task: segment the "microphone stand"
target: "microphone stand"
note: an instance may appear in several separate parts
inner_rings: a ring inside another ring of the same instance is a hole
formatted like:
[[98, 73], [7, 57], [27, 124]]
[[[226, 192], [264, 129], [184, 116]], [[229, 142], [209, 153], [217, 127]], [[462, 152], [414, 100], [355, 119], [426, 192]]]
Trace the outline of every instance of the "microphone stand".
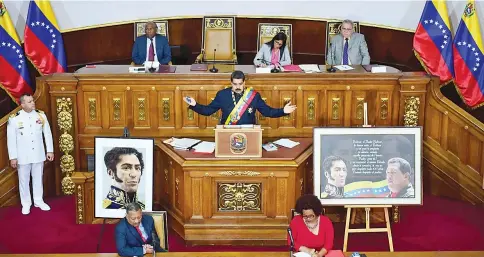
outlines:
[[218, 71], [218, 70], [215, 66], [215, 61], [216, 49], [214, 49], [213, 62], [213, 66], [209, 71], [213, 73], [217, 73]]
[[334, 60], [333, 56], [334, 56], [332, 49], [332, 43], [330, 43], [330, 49], [331, 55], [329, 59], [330, 59], [332, 64], [331, 64], [329, 68], [327, 68], [327, 72], [334, 73], [332, 72], [336, 72], [336, 68], [333, 67]]

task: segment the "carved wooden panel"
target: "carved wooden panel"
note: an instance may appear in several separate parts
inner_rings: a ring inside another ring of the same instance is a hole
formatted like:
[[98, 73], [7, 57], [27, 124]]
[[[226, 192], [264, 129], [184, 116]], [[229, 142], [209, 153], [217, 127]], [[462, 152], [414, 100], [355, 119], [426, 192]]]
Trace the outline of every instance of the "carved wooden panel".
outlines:
[[[279, 106], [271, 106], [274, 108], [283, 108], [289, 101], [293, 105], [297, 105], [296, 96], [296, 91], [283, 91], [281, 90], [279, 94]], [[297, 112], [297, 108], [294, 112], [289, 115], [284, 116], [280, 118], [279, 119], [279, 123], [281, 127], [295, 127], [296, 125], [296, 119], [295, 119]]]
[[172, 185], [174, 189], [174, 207], [181, 213], [183, 213], [184, 209], [184, 185], [185, 187], [184, 180], [184, 173], [182, 167], [178, 165], [171, 166], [173, 166], [174, 174], [174, 185]]
[[[364, 102], [368, 102], [367, 95], [366, 97], [367, 93], [366, 91], [354, 91], [352, 92], [351, 113], [351, 125], [356, 126], [360, 126], [364, 124]], [[371, 103], [368, 103], [368, 117], [370, 114], [370, 112], [374, 112], [375, 108], [371, 108]], [[370, 126], [373, 121], [368, 120]]]
[[174, 127], [175, 125], [175, 121], [174, 98], [174, 92], [172, 91], [159, 91], [158, 94], [157, 104], [158, 106], [158, 127]]
[[134, 125], [135, 129], [138, 128], [149, 128], [151, 127], [150, 105], [150, 97], [148, 91], [133, 91], [132, 94], [133, 116]]
[[109, 127], [112, 128], [122, 128], [127, 125], [126, 114], [126, 99], [125, 92], [108, 92], [108, 105], [106, 109], [109, 113]]
[[[391, 99], [392, 93], [391, 91], [379, 91], [376, 93], [376, 97], [372, 100], [375, 102], [376, 106], [375, 110], [372, 116], [375, 117], [375, 124], [379, 126], [390, 126], [392, 121], [391, 117], [392, 109], [392, 103]], [[369, 112], [371, 111], [369, 108]]]
[[84, 92], [83, 96], [84, 100], [83, 104], [85, 108], [83, 114], [86, 127], [98, 127], [98, 128], [102, 126], [102, 122], [101, 101], [101, 96], [100, 92]]
[[[192, 110], [188, 108], [187, 104], [183, 104], [182, 107], [183, 119], [182, 121], [183, 127], [198, 127], [199, 125], [199, 121], [198, 114]], [[198, 102], [200, 101], [198, 91], [184, 91], [183, 90], [182, 95], [183, 98], [188, 96], [193, 98], [194, 99]]]
[[[216, 125], [220, 124], [220, 120], [222, 116], [221, 117], [222, 114], [221, 109], [210, 116], [208, 116], [206, 117], [207, 121], [207, 127], [216, 127]], [[218, 91], [212, 90], [206, 92], [207, 98], [206, 105], [207, 103], [207, 105], [213, 101]]]
[[328, 90], [326, 102], [327, 100], [327, 122], [328, 126], [343, 126], [344, 112], [344, 92], [342, 91], [329, 91]]
[[[273, 106], [272, 105], [271, 96], [272, 92], [267, 90], [258, 90], [259, 94], [260, 93], [262, 100], [266, 102], [266, 104], [272, 107], [275, 107]], [[269, 127], [270, 125], [270, 118], [264, 117], [258, 110], [257, 112], [257, 118], [258, 124], [259, 124], [263, 127]]]
[[312, 127], [317, 126], [320, 122], [319, 100], [319, 91], [303, 91], [303, 101], [302, 106], [297, 106], [303, 109], [303, 126], [306, 127]]

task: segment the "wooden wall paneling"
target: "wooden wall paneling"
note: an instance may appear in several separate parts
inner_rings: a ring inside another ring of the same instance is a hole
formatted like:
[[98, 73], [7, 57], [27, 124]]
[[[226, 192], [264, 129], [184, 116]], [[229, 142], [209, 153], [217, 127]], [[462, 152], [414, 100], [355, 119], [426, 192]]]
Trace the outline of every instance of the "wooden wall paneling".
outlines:
[[125, 92], [119, 91], [113, 92], [115, 91], [108, 91], [108, 100], [109, 104], [108, 104], [107, 108], [109, 112], [109, 129], [120, 129], [127, 125], [127, 119], [126, 114], [127, 104]]
[[158, 128], [174, 128], [176, 119], [175, 114], [175, 102], [174, 91], [169, 91], [157, 91], [158, 95], [157, 103], [158, 119]]
[[327, 120], [327, 125], [330, 126], [343, 126], [344, 116], [344, 91], [329, 91], [328, 89], [328, 97], [326, 102], [327, 106], [327, 114], [326, 112]]
[[132, 105], [133, 113], [134, 129], [149, 130], [151, 129], [151, 120], [152, 120], [151, 116], [150, 107], [151, 103], [149, 91], [138, 91], [132, 90]]
[[[186, 106], [187, 107], [181, 107], [184, 105], [180, 106], [182, 109], [183, 116], [182, 117], [182, 123], [184, 128], [187, 127], [198, 127], [199, 121], [199, 114], [190, 109]], [[199, 96], [199, 91], [192, 90], [188, 91], [188, 90], [182, 92], [182, 97], [184, 98], [188, 96], [193, 98], [194, 99], [198, 102], [201, 100]]]
[[[283, 89], [281, 88], [279, 97], [280, 107], [276, 107], [274, 106], [272, 107], [278, 108], [282, 108], [289, 102], [294, 105], [298, 105], [298, 100], [296, 97], [297, 91], [295, 90], [289, 90], [285, 88]], [[288, 127], [295, 128], [296, 126], [296, 117], [298, 113], [298, 112], [297, 108], [294, 112], [289, 115], [284, 116], [280, 118], [279, 119], [279, 126], [282, 127]]]
[[262, 180], [250, 181], [246, 182], [261, 183], [262, 185], [262, 200], [263, 198], [262, 209], [263, 215], [269, 218], [275, 218], [277, 215], [277, 205], [273, 203], [278, 203], [278, 192], [278, 179], [274, 176], [269, 176]]
[[95, 92], [88, 92], [84, 91], [83, 94], [77, 94], [84, 96], [81, 100], [80, 105], [84, 111], [83, 115], [83, 119], [85, 122], [85, 129], [93, 128], [98, 129], [102, 128], [101, 119], [102, 121], [101, 104], [101, 94], [99, 91]]
[[[221, 110], [218, 110], [218, 111], [209, 116], [206, 117], [206, 123], [208, 128], [214, 128], [219, 124], [221, 117], [222, 119], [222, 114]], [[212, 102], [215, 98], [216, 94], [217, 94], [218, 90], [207, 90], [206, 93], [206, 100], [207, 98], [206, 104], [208, 104]]]
[[302, 127], [317, 127], [320, 121], [319, 117], [321, 113], [319, 109], [320, 103], [319, 99], [320, 91], [312, 90], [310, 91], [303, 91], [303, 98], [298, 107], [299, 111], [303, 110], [302, 111], [303, 115], [302, 114], [303, 122]]
[[[368, 114], [374, 110], [379, 110], [376, 108], [372, 108], [372, 103], [368, 103], [367, 92], [368, 91], [353, 91], [351, 97], [351, 105], [350, 109], [351, 111], [349, 116], [351, 120], [350, 119], [350, 124], [353, 126], [360, 126], [364, 124], [364, 103], [367, 102], [368, 106]], [[368, 123], [369, 125], [371, 121], [369, 118]]]
[[432, 105], [428, 105], [426, 108], [425, 123], [425, 127], [423, 140], [427, 141], [430, 143], [436, 144], [440, 146], [441, 142], [441, 134], [442, 126], [443, 114]]
[[[374, 119], [376, 124], [379, 126], [391, 126], [392, 122], [391, 120], [392, 106], [393, 99], [392, 98], [392, 91], [380, 91], [376, 92], [376, 97], [372, 98], [373, 102], [374, 100], [374, 105], [376, 105], [375, 112], [371, 113], [374, 115], [373, 121]], [[422, 108], [423, 110], [423, 105]]]
[[[257, 113], [257, 118], [258, 124], [260, 124], [261, 125], [263, 129], [270, 129], [270, 118], [266, 117], [264, 117], [258, 110]], [[272, 92], [269, 90], [257, 90], [257, 92], [259, 92], [261, 96], [261, 99], [268, 105], [272, 107], [272, 100], [271, 102], [272, 96], [271, 98]]]

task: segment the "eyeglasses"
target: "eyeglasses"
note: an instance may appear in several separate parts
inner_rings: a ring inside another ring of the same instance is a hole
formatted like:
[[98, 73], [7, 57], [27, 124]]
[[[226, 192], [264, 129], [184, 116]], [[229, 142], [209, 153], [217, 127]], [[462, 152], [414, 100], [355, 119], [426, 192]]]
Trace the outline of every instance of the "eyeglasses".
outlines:
[[303, 219], [311, 219], [315, 218], [315, 215], [313, 214], [309, 215], [303, 215]]
[[342, 30], [347, 31], [351, 31], [353, 29], [351, 28], [342, 28]]
[[283, 45], [283, 42], [278, 41], [274, 41], [274, 43], [279, 45]]

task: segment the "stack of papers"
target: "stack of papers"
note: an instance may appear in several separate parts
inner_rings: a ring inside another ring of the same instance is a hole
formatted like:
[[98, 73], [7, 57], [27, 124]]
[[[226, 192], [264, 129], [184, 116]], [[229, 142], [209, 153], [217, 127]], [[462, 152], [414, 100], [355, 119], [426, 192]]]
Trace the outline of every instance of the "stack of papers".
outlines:
[[179, 150], [188, 150], [193, 146], [199, 142], [201, 141], [197, 139], [183, 138], [180, 139], [176, 138], [171, 138], [164, 141], [164, 143], [171, 145], [174, 149]]
[[202, 141], [202, 142], [198, 144], [193, 147], [195, 153], [213, 153], [215, 149], [215, 143], [213, 142]]
[[317, 73], [321, 72], [318, 65], [316, 64], [302, 64], [298, 66], [302, 69], [300, 70], [304, 71], [306, 73]]
[[274, 144], [269, 142], [270, 143], [264, 144], [262, 145], [263, 149], [265, 149], [267, 151], [275, 151], [279, 148]]
[[273, 143], [284, 147], [291, 148], [292, 148], [300, 144], [299, 142], [296, 142], [289, 139], [280, 139], [278, 140], [273, 142]]
[[341, 71], [353, 70], [354, 68], [348, 65], [337, 65], [333, 67]]

